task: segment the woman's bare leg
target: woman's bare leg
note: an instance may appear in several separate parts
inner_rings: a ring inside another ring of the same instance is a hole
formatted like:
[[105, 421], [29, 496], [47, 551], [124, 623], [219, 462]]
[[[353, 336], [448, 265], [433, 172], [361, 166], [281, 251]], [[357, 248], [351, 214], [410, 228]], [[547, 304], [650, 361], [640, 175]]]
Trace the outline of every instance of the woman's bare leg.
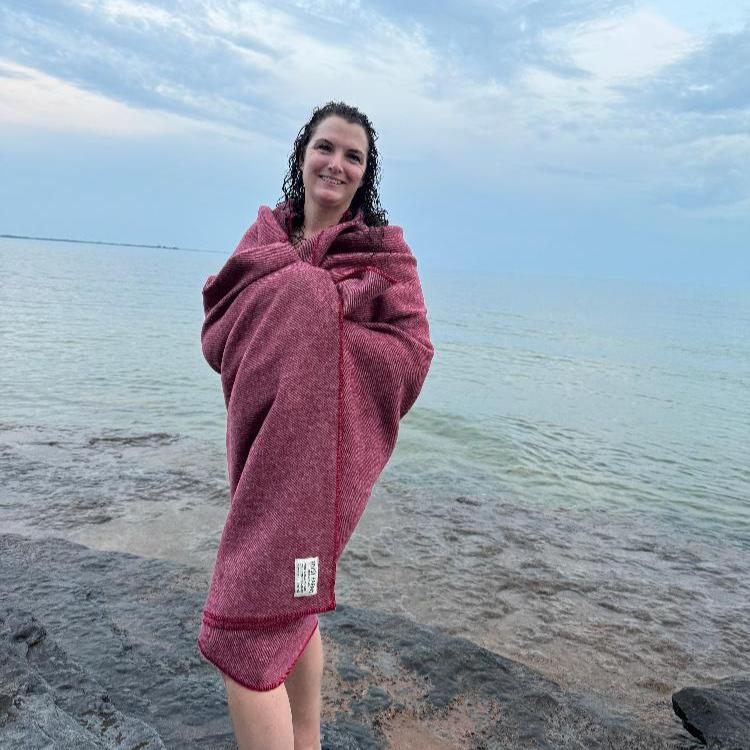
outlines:
[[321, 692], [324, 658], [319, 626], [316, 626], [315, 630], [302, 654], [298, 659], [293, 669], [287, 677], [285, 683], [292, 715], [294, 738], [294, 750], [320, 750]]
[[246, 688], [222, 673], [226, 687], [230, 717], [239, 750], [291, 750], [295, 747], [291, 711], [286, 689], [283, 683], [275, 689], [267, 691], [254, 691]]

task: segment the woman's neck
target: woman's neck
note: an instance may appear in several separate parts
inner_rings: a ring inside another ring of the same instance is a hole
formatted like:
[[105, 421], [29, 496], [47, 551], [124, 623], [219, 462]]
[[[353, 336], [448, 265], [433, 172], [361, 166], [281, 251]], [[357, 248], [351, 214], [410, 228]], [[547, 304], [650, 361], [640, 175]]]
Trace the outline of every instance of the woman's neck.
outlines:
[[328, 211], [316, 206], [305, 206], [304, 213], [304, 218], [303, 231], [305, 239], [313, 236], [328, 227], [333, 226], [339, 223], [346, 210], [342, 211], [336, 207]]

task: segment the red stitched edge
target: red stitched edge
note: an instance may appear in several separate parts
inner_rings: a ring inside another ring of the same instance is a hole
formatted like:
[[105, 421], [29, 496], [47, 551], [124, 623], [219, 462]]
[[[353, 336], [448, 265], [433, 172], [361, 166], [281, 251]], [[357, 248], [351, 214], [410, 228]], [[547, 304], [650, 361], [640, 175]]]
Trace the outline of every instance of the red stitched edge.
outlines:
[[282, 625], [306, 615], [324, 613], [336, 607], [330, 606], [323, 609], [313, 608], [289, 614], [273, 615], [262, 617], [234, 618], [216, 614], [204, 608], [202, 619], [204, 623], [212, 627], [221, 629], [236, 630], [269, 627], [277, 625]]
[[339, 382], [337, 404], [337, 428], [335, 474], [334, 529], [334, 545], [332, 557], [332, 596], [329, 605], [324, 609], [314, 608], [289, 615], [278, 615], [250, 618], [233, 618], [215, 614], [204, 608], [202, 620], [205, 624], [221, 629], [239, 629], [260, 628], [283, 624], [305, 615], [330, 611], [336, 608], [335, 588], [337, 567], [336, 555], [338, 551], [340, 526], [341, 464], [341, 455], [343, 438], [344, 356], [344, 324], [343, 301], [337, 288], [336, 290], [338, 305], [339, 353], [338, 360]]
[[335, 484], [335, 505], [333, 571], [332, 604], [334, 609], [336, 605], [335, 594], [336, 571], [336, 559], [339, 549], [340, 515], [341, 473], [341, 454], [343, 438], [343, 400], [344, 390], [343, 386], [344, 376], [344, 348], [343, 344], [344, 334], [344, 325], [343, 302], [340, 292], [336, 287], [338, 303], [339, 353], [338, 365], [339, 373], [337, 415], [336, 471]]
[[273, 690], [284, 682], [289, 675], [304, 652], [309, 642], [319, 627], [319, 622], [316, 622], [315, 626], [303, 646], [299, 653], [279, 682], [264, 686], [253, 686], [237, 678], [222, 667], [208, 655], [201, 643], [200, 638], [195, 641], [203, 657], [216, 667], [220, 671], [227, 675], [234, 681], [251, 690], [260, 691], [266, 691]]
[[[340, 524], [341, 454], [343, 438], [344, 350], [344, 324], [343, 301], [338, 288], [336, 288], [338, 302], [339, 344], [339, 358], [338, 362], [339, 374], [335, 481], [334, 548], [332, 558], [332, 600], [325, 609], [310, 609], [290, 615], [283, 615], [252, 618], [231, 618], [218, 615], [204, 609], [202, 619], [207, 625], [221, 629], [242, 629], [255, 627], [262, 628], [286, 623], [301, 616], [326, 612], [336, 609], [335, 587], [337, 567], [336, 555], [338, 551]], [[399, 283], [396, 279], [374, 266], [365, 266], [364, 271], [370, 270], [393, 283]], [[340, 281], [358, 274], [361, 270], [348, 273], [337, 280]], [[313, 254], [317, 248], [320, 236], [319, 234], [313, 246]]]

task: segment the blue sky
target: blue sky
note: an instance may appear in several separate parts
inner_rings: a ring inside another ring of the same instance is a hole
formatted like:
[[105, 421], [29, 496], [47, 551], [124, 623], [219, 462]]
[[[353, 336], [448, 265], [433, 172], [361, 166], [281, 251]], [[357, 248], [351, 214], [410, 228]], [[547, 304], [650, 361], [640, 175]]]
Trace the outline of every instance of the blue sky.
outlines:
[[90, 0], [0, 1], [0, 232], [177, 245], [231, 252], [262, 202], [272, 206], [279, 198], [291, 142], [315, 106], [336, 98], [358, 106], [369, 115], [378, 131], [383, 173], [380, 196], [392, 223], [401, 225], [421, 265], [437, 269], [562, 274], [750, 285], [750, 1], [476, 0], [425, 3], [304, 0], [275, 2]]

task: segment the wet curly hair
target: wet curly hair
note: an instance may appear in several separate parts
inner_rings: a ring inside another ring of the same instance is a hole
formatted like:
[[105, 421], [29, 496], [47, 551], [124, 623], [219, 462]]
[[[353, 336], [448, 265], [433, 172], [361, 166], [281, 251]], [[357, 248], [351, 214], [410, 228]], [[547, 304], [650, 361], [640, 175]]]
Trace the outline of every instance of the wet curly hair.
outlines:
[[304, 201], [305, 195], [302, 170], [302, 164], [305, 150], [318, 124], [327, 117], [335, 114], [348, 122], [361, 125], [367, 135], [368, 151], [363, 182], [354, 195], [350, 205], [352, 216], [362, 207], [364, 223], [369, 227], [382, 227], [388, 225], [387, 212], [381, 207], [378, 190], [380, 175], [379, 155], [376, 146], [377, 134], [367, 116], [355, 107], [339, 102], [332, 101], [314, 109], [309, 120], [300, 130], [293, 145], [288, 162], [288, 171], [283, 182], [283, 197], [279, 199], [278, 206], [286, 201], [292, 207], [291, 230], [296, 231], [300, 229], [304, 221]]

